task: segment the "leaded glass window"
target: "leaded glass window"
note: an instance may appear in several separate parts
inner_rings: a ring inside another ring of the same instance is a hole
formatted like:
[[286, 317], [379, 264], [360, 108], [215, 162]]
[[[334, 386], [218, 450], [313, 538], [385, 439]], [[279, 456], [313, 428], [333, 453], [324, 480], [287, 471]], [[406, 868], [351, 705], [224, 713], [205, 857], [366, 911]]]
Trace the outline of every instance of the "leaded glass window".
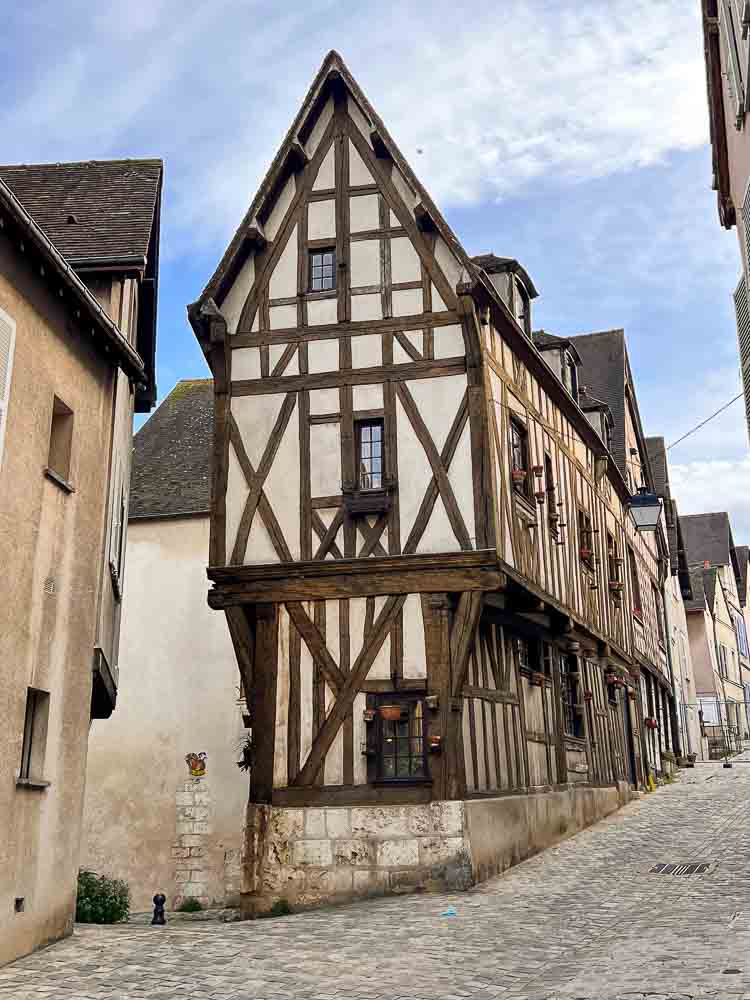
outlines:
[[358, 458], [358, 483], [361, 490], [383, 489], [383, 432], [384, 428], [382, 419], [374, 421], [359, 421], [356, 425], [356, 434]]
[[[391, 709], [398, 707], [400, 714], [399, 719], [383, 718], [381, 713], [380, 724], [381, 730], [379, 762], [380, 778], [387, 780], [400, 780], [427, 777], [425, 758], [425, 721], [423, 703], [421, 698], [386, 706]], [[383, 706], [387, 699], [383, 696]]]
[[310, 252], [310, 290], [314, 292], [332, 290], [336, 288], [335, 252], [333, 248]]

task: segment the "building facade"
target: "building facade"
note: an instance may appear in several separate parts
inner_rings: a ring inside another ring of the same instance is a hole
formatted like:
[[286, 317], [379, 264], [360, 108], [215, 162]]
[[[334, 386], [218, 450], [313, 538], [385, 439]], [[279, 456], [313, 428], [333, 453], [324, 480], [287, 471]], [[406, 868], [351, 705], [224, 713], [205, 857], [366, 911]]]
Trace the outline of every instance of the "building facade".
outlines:
[[[247, 695], [253, 739], [243, 866], [243, 909], [254, 914], [284, 896], [298, 905], [433, 885], [461, 885], [499, 870], [618, 806], [652, 767], [642, 708], [646, 671], [660, 699], [667, 670], [659, 582], [666, 576], [665, 551], [656, 537], [637, 532], [628, 512], [632, 490], [614, 456], [605, 429], [578, 405], [576, 356], [539, 350], [531, 335], [532, 280], [515, 259], [467, 256], [337, 54], [329, 54], [218, 270], [188, 314], [213, 372], [215, 400], [208, 604], [225, 614]], [[641, 430], [614, 426], [619, 435], [633, 434], [638, 461], [649, 467]], [[639, 598], [627, 569], [630, 550], [646, 587]], [[623, 400], [629, 392], [623, 352]]]
[[117, 710], [112, 718], [92, 723], [87, 764], [82, 863], [98, 872], [128, 880], [133, 912], [149, 910], [154, 893], [164, 892], [170, 910], [191, 897], [208, 907], [239, 904], [239, 859], [247, 798], [248, 776], [239, 769], [245, 735], [246, 706], [240, 696], [239, 679], [233, 648], [224, 623], [206, 604], [205, 556], [209, 534], [209, 498], [213, 389], [210, 380], [180, 382], [135, 436], [128, 530], [128, 583], [124, 589]]
[[741, 274], [734, 296], [737, 324], [740, 364], [745, 398], [746, 418], [750, 430], [750, 307], [748, 297], [750, 273], [750, 120], [747, 113], [750, 108], [750, 10], [742, 0], [701, 0], [713, 171], [712, 184], [717, 193], [718, 212], [721, 225], [728, 229], [736, 226], [740, 252]]
[[0, 547], [4, 570], [0, 604], [0, 670], [5, 697], [0, 738], [5, 766], [0, 784], [0, 962], [8, 961], [71, 931], [74, 913], [89, 720], [110, 715], [116, 699], [118, 638], [133, 411], [148, 409], [155, 394], [153, 371], [161, 166], [160, 160], [0, 167]]

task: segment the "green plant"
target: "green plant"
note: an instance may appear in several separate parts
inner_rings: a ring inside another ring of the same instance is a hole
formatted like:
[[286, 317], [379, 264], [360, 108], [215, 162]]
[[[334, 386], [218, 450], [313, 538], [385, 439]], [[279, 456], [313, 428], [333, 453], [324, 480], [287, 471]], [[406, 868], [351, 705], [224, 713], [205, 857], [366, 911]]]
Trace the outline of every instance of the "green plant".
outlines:
[[108, 924], [119, 922], [127, 919], [129, 915], [130, 893], [128, 885], [125, 881], [101, 876], [89, 870], [83, 869], [79, 871], [76, 910], [76, 921], [83, 923]]
[[270, 918], [291, 915], [293, 911], [291, 906], [285, 898], [281, 898], [275, 902], [267, 912], [258, 915], [263, 918]]
[[199, 912], [203, 910], [203, 907], [199, 900], [192, 897], [186, 897], [183, 901], [177, 908], [178, 912], [188, 913]]

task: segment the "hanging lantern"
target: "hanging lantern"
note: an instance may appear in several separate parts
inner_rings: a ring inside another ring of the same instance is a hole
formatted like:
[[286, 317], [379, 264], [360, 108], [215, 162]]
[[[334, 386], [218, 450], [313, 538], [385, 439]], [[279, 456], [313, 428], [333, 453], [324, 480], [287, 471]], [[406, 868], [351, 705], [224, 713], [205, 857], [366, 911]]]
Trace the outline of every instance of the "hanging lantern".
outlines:
[[640, 487], [637, 494], [631, 497], [629, 503], [629, 509], [633, 517], [638, 531], [655, 531], [658, 525], [662, 508], [662, 502], [655, 494], [649, 493], [647, 487]]

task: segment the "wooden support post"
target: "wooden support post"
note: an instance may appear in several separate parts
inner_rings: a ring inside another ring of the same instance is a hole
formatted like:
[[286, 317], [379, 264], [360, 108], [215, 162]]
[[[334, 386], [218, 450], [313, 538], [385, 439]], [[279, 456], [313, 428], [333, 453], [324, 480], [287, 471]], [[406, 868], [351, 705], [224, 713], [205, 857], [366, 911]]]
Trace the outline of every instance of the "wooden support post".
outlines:
[[[439, 737], [442, 742], [442, 753], [428, 756], [430, 771], [433, 783], [432, 794], [435, 800], [447, 799], [449, 759], [454, 757], [452, 746], [453, 728], [451, 724], [452, 692], [451, 676], [449, 619], [450, 605], [447, 593], [421, 594], [422, 610], [425, 634], [425, 644], [427, 668], [427, 695], [438, 697], [438, 710], [428, 711], [427, 727], [428, 737]], [[460, 722], [460, 713], [455, 713], [458, 717]]]
[[255, 606], [256, 634], [252, 687], [249, 696], [251, 708], [253, 749], [253, 764], [251, 769], [250, 802], [271, 802], [273, 786], [278, 655], [278, 635], [279, 623], [278, 606], [271, 604], [259, 604]]

